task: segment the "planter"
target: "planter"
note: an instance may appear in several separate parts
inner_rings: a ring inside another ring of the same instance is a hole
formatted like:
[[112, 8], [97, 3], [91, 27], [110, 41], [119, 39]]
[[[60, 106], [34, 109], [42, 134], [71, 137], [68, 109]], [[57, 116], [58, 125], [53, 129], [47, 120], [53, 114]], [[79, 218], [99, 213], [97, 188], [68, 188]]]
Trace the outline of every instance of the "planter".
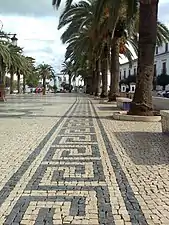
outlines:
[[113, 113], [113, 119], [117, 120], [126, 121], [131, 121], [146, 122], [160, 122], [161, 120], [161, 116], [142, 116], [132, 115], [128, 115], [127, 112], [117, 112]]
[[116, 99], [117, 103], [117, 107], [122, 110], [129, 111], [130, 109], [130, 107], [132, 100], [128, 98], [119, 97]]
[[161, 117], [162, 131], [164, 134], [169, 134], [169, 110], [162, 110], [161, 112], [160, 110]]

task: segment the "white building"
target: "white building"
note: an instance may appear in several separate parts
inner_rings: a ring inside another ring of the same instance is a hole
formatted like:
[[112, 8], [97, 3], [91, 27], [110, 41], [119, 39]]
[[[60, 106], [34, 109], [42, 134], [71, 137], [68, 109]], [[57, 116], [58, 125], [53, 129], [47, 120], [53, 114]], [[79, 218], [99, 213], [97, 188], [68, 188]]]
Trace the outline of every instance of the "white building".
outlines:
[[[156, 47], [155, 54], [154, 65], [154, 69], [157, 76], [164, 72], [169, 75], [169, 44], [167, 43], [160, 47]], [[120, 80], [127, 78], [130, 74], [131, 75], [137, 74], [137, 59], [136, 59], [134, 60], [133, 61], [132, 66], [131, 68], [128, 62], [120, 64]]]

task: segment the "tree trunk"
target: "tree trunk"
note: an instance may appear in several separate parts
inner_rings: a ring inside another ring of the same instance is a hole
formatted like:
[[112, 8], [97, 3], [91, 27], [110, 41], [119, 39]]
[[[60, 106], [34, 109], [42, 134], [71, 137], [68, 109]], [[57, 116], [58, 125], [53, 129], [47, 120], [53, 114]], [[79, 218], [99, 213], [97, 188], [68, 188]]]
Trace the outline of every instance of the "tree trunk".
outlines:
[[89, 76], [85, 79], [87, 80], [86, 83], [86, 94], [90, 94], [91, 93], [92, 83], [92, 78], [93, 77]]
[[108, 79], [107, 72], [108, 72], [108, 68], [107, 59], [104, 59], [102, 62], [101, 66], [102, 78], [102, 91], [100, 97], [102, 98], [106, 98], [107, 96]]
[[26, 78], [24, 74], [23, 76], [23, 94], [25, 94], [26, 88]]
[[18, 71], [17, 76], [17, 84], [18, 94], [20, 94], [20, 73]]
[[136, 85], [136, 89], [131, 107], [129, 114], [138, 115], [153, 115], [152, 92], [152, 87], [154, 72], [154, 55], [156, 43], [157, 25], [158, 0], [140, 0], [140, 6], [139, 39], [139, 44], [138, 67], [138, 71]]
[[100, 60], [97, 60], [96, 63], [96, 69], [95, 73], [96, 77], [95, 84], [95, 96], [99, 96], [100, 90], [100, 81], [101, 83], [100, 75]]
[[119, 73], [120, 69], [119, 62], [119, 49], [118, 38], [114, 38], [113, 43], [112, 41], [111, 52], [111, 57], [110, 74], [111, 74], [110, 79], [111, 77], [110, 86], [109, 99], [108, 101], [110, 102], [112, 101], [116, 101], [116, 97], [120, 96], [119, 95]]
[[93, 95], [94, 94], [96, 83], [95, 85], [96, 81], [96, 74], [94, 69], [93, 67], [92, 76], [91, 89], [89, 90], [91, 90], [90, 94]]
[[10, 73], [10, 94], [13, 94], [13, 86], [14, 74], [12, 70]]
[[102, 91], [100, 97], [102, 98], [106, 98], [107, 96], [108, 78], [108, 74], [107, 76], [108, 68], [108, 58], [107, 60], [108, 54], [107, 55], [108, 51], [107, 44], [104, 49], [103, 56], [101, 61], [101, 65], [102, 81]]
[[1, 64], [0, 70], [1, 68], [0, 75], [0, 101], [4, 101], [2, 102], [6, 101], [5, 96], [6, 92], [5, 94], [5, 80], [6, 66], [3, 62], [3, 60], [1, 56], [0, 58], [0, 66]]
[[71, 74], [69, 72], [69, 93], [71, 93]]
[[46, 77], [43, 77], [43, 95], [47, 94], [46, 93]]

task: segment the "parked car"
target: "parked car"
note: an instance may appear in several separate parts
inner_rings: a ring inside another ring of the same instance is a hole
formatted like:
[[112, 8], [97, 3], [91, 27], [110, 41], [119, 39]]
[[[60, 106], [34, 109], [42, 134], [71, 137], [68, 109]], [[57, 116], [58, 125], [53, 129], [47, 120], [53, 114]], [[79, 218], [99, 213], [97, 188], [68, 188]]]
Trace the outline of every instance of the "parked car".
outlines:
[[167, 92], [163, 93], [163, 97], [169, 98], [169, 91], [165, 91]]
[[157, 94], [157, 96], [162, 97], [163, 97], [163, 93], [164, 95], [166, 91], [158, 91]]

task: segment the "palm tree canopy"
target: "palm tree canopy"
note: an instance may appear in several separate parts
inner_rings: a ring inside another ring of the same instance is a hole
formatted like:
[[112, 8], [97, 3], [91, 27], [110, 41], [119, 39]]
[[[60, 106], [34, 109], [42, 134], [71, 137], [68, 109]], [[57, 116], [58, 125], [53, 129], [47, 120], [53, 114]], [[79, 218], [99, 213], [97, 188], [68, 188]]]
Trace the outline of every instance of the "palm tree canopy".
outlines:
[[[64, 0], [52, 0], [52, 5], [56, 7], [58, 9], [63, 1]], [[65, 3], [67, 9], [68, 8], [69, 8], [73, 1], [74, 0], [66, 0], [66, 5]]]
[[52, 66], [48, 64], [40, 64], [39, 66], [38, 64], [37, 71], [38, 71], [41, 78], [44, 79], [48, 79], [52, 78], [54, 74], [54, 70]]

